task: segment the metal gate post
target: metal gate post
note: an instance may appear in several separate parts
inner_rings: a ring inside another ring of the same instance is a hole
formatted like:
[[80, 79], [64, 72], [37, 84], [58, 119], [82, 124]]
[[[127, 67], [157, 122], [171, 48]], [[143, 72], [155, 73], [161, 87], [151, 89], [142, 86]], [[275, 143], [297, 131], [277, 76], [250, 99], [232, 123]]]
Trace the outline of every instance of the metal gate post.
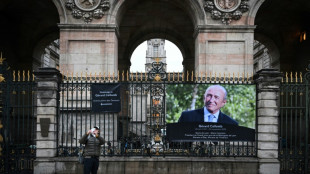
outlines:
[[259, 174], [276, 174], [280, 173], [280, 164], [278, 158], [278, 145], [279, 123], [279, 99], [280, 83], [282, 78], [282, 74], [275, 69], [264, 69], [259, 71], [258, 71], [255, 77], [255, 81], [257, 85], [257, 118], [256, 122], [257, 138], [257, 156], [259, 159]]
[[56, 69], [52, 68], [40, 68], [39, 70], [34, 72], [36, 77], [35, 79], [37, 83], [37, 107], [36, 111], [37, 117], [37, 129], [36, 138], [37, 136], [36, 145], [37, 149], [36, 158], [34, 165], [34, 173], [55, 173], [55, 162], [50, 158], [56, 157], [57, 153], [57, 116], [59, 111], [58, 107], [59, 95], [59, 84], [61, 80], [61, 76], [60, 72]]

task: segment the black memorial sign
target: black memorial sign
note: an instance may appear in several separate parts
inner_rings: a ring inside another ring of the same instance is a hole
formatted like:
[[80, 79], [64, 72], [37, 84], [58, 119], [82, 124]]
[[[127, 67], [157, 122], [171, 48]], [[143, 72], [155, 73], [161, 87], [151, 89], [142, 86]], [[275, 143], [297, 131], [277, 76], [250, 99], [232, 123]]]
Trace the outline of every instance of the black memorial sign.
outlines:
[[120, 97], [120, 84], [93, 84], [91, 85], [92, 95], [92, 111], [95, 112], [120, 112], [121, 108]]
[[174, 142], [183, 141], [255, 141], [255, 130], [249, 128], [227, 124], [213, 123], [172, 123], [167, 125], [167, 138], [171, 141], [176, 141]]

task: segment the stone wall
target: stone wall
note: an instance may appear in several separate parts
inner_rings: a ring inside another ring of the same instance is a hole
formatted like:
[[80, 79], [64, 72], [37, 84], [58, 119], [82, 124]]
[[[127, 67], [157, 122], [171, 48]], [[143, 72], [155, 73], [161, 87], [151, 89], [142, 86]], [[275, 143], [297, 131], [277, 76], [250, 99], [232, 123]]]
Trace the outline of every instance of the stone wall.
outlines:
[[[208, 173], [213, 174], [258, 174], [258, 160], [255, 158], [200, 158], [180, 157], [158, 158], [154, 157], [150, 158], [130, 157], [107, 157], [105, 158], [101, 158], [99, 167], [98, 174], [136, 174], [143, 173], [178, 174], [204, 174]], [[83, 166], [77, 162], [77, 157], [69, 157], [65, 158], [58, 158], [45, 160], [56, 167], [55, 173], [62, 174], [83, 174]], [[49, 173], [46, 171], [42, 171], [42, 173]]]

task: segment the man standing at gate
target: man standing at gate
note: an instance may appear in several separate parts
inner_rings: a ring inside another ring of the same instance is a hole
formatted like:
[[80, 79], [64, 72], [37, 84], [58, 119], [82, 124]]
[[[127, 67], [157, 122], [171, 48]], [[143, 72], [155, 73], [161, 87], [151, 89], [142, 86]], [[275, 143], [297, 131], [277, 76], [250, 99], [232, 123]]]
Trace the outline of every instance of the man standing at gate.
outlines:
[[179, 119], [179, 122], [210, 122], [228, 124], [238, 125], [238, 122], [221, 112], [220, 109], [226, 104], [227, 98], [227, 92], [225, 88], [223, 86], [219, 85], [213, 85], [209, 87], [208, 87], [204, 95], [204, 106], [203, 108], [190, 111], [183, 111]]
[[84, 153], [84, 174], [97, 174], [98, 166], [99, 168], [99, 159], [101, 147], [104, 143], [105, 142], [103, 138], [99, 135], [100, 133], [99, 127], [95, 126], [95, 127], [89, 130], [79, 141], [79, 143], [84, 144], [85, 144]]

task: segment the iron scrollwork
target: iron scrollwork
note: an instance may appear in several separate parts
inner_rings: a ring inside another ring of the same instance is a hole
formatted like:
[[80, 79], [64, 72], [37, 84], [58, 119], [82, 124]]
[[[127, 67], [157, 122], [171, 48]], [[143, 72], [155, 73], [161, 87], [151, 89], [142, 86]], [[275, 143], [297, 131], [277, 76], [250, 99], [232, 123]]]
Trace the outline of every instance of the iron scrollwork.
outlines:
[[162, 62], [153, 62], [152, 65], [152, 69], [149, 71], [148, 76], [149, 80], [162, 81], [166, 80], [167, 78], [167, 74], [164, 69], [163, 66], [164, 68], [164, 63]]

